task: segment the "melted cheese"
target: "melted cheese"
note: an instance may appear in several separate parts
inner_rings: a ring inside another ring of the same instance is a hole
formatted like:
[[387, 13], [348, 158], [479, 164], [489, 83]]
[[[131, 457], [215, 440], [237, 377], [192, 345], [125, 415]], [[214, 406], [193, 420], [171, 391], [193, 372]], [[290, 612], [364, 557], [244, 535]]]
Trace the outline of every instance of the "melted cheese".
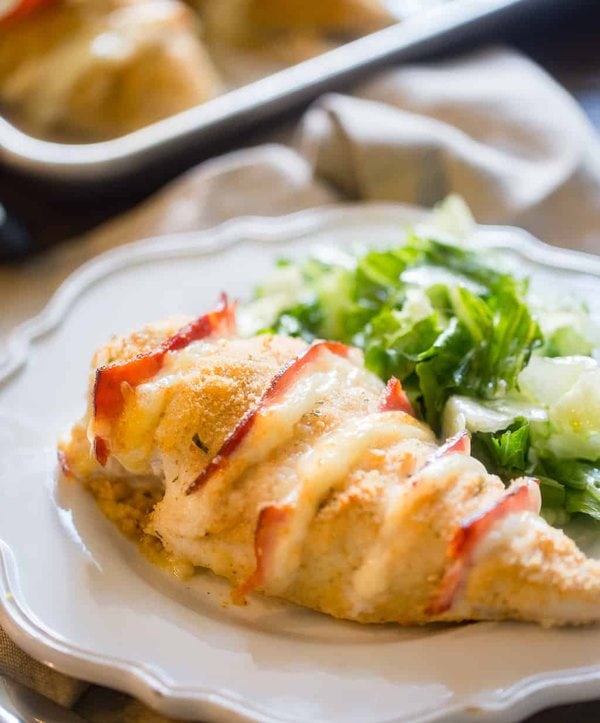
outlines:
[[399, 440], [407, 438], [431, 441], [430, 432], [404, 412], [382, 412], [351, 420], [319, 440], [314, 447], [298, 462], [297, 483], [295, 488], [282, 504], [293, 506], [294, 511], [291, 519], [270, 555], [269, 568], [266, 572], [269, 587], [276, 592], [281, 591], [288, 585], [300, 563], [304, 543], [311, 523], [316, 514], [320, 504], [328, 494], [347, 482], [349, 476], [367, 451], [378, 448], [385, 448]]
[[414, 504], [416, 496], [422, 490], [434, 486], [441, 493], [444, 488], [459, 476], [464, 476], [470, 473], [481, 474], [483, 467], [476, 459], [459, 454], [451, 455], [433, 460], [413, 476], [409, 483], [388, 490], [388, 497], [385, 504], [386, 514], [377, 538], [365, 557], [362, 565], [355, 573], [352, 584], [355, 609], [357, 613], [369, 609], [374, 599], [386, 591], [391, 581], [390, 571], [395, 561], [404, 558], [399, 548], [403, 545], [399, 540], [399, 530], [402, 530], [403, 521], [410, 517], [410, 509]]
[[276, 401], [258, 411], [252, 426], [240, 445], [222, 467], [209, 477], [205, 486], [191, 494], [202, 495], [203, 503], [195, 522], [198, 536], [205, 534], [210, 530], [210, 524], [217, 501], [246, 470], [266, 459], [277, 449], [286, 444], [295, 435], [295, 425], [325, 397], [331, 397], [345, 388], [357, 384], [365, 374], [364, 370], [348, 360], [326, 352], [320, 356], [303, 371], [293, 385]]
[[294, 434], [294, 425], [308, 412], [312, 410], [320, 399], [331, 394], [343, 384], [353, 385], [358, 377], [360, 370], [344, 361], [339, 361], [328, 353], [325, 363], [320, 360], [310, 367], [308, 375], [304, 372], [287, 393], [282, 396], [281, 400], [258, 410], [253, 426], [242, 444], [243, 449], [235, 454], [235, 463], [226, 466], [220, 475], [215, 475], [215, 484], [226, 485], [241, 474], [244, 469], [266, 458], [272, 451], [286, 442]]

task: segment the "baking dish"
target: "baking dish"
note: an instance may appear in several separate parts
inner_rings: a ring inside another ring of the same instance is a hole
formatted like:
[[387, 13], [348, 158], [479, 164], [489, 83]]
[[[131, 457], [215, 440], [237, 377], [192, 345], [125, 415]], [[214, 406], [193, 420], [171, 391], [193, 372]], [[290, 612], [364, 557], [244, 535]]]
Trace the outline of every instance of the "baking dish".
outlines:
[[[363, 72], [387, 62], [411, 59], [431, 52], [522, 11], [553, 4], [554, 0], [434, 0], [425, 9], [409, 14], [398, 23], [222, 95], [205, 103], [119, 138], [98, 143], [80, 144], [55, 143], [31, 137], [0, 116], [0, 161], [8, 167], [44, 179], [90, 184], [126, 179], [150, 167], [167, 169], [170, 160], [210, 148], [212, 144], [232, 136], [260, 121], [306, 103], [321, 93], [349, 82]], [[408, 0], [390, 0], [400, 19]]]

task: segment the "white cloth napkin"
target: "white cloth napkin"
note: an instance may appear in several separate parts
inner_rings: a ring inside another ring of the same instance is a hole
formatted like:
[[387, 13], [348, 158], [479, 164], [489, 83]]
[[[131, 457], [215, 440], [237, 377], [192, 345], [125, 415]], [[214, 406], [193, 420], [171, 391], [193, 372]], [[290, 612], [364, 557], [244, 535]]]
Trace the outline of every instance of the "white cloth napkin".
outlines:
[[[330, 93], [316, 102], [303, 118], [289, 147], [271, 144], [229, 154], [191, 170], [137, 208], [80, 239], [56, 249], [18, 269], [0, 269], [0, 340], [13, 326], [38, 311], [65, 276], [84, 261], [102, 251], [127, 242], [154, 235], [205, 228], [240, 215], [278, 215], [314, 206], [347, 200], [394, 200], [428, 207], [452, 193], [462, 194], [479, 222], [521, 225], [549, 243], [600, 253], [600, 146], [591, 126], [572, 98], [534, 63], [510, 50], [492, 49], [449, 61], [410, 65], [392, 69], [358, 88], [353, 97]], [[16, 664], [15, 651], [0, 635], [0, 671], [17, 672], [31, 684], [35, 684], [37, 670], [25, 655]], [[56, 686], [65, 685], [56, 697], [66, 702], [74, 696], [79, 686], [59, 676]]]
[[388, 72], [358, 88], [353, 98], [336, 95], [325, 96], [305, 117], [299, 135], [299, 148], [310, 161], [318, 178], [330, 182], [347, 197], [363, 200], [398, 200], [428, 207], [450, 193], [462, 194], [479, 222], [520, 225], [549, 243], [600, 252], [600, 144], [593, 128], [573, 99], [540, 68], [515, 52], [493, 49], [447, 62], [409, 66]]

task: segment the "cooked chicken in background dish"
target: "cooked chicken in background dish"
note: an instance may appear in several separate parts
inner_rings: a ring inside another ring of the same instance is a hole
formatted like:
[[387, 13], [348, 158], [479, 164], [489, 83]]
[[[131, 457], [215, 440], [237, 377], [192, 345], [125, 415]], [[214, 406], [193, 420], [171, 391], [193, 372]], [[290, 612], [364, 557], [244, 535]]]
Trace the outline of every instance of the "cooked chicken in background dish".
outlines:
[[35, 135], [76, 140], [102, 140], [122, 135], [208, 100], [221, 90], [218, 75], [201, 41], [199, 20], [187, 6], [177, 0], [64, 0], [40, 2], [36, 8], [0, 18], [0, 107]]
[[264, 32], [275, 31], [304, 30], [339, 36], [356, 36], [379, 29], [392, 21], [392, 17], [380, 0], [330, 0], [324, 3], [317, 0], [257, 0], [250, 0], [246, 4], [250, 24]]
[[[334, 0], [325, 3], [290, 0], [184, 0], [14, 0], [4, 7], [0, 2], [0, 110], [35, 135], [61, 140], [84, 141], [109, 139], [120, 136], [204, 102], [233, 85], [248, 82], [284, 66], [319, 53], [350, 38], [364, 35], [393, 21], [377, 0]], [[231, 56], [230, 49], [241, 47], [250, 52]], [[210, 53], [204, 45], [204, 29], [210, 44]]]
[[213, 46], [230, 45], [248, 48], [266, 55], [271, 55], [291, 63], [317, 54], [348, 40], [376, 31], [397, 20], [385, 8], [383, 3], [378, 0], [331, 0], [325, 3], [314, 0], [202, 0], [200, 4], [206, 21], [208, 38]]
[[127, 531], [152, 540], [180, 564], [207, 568], [231, 581], [234, 600], [242, 601], [254, 590], [342, 618], [363, 622], [414, 624], [442, 621], [519, 619], [549, 624], [581, 623], [600, 619], [600, 563], [587, 558], [562, 531], [552, 528], [539, 516], [540, 497], [537, 479], [523, 477], [507, 487], [470, 455], [468, 434], [460, 433], [440, 446], [432, 431], [416, 418], [400, 383], [393, 378], [386, 385], [364, 367], [361, 351], [337, 342], [313, 341], [267, 334], [248, 338], [236, 337], [234, 308], [224, 300], [216, 310], [194, 321], [179, 319], [149, 326], [125, 338], [115, 338], [97, 352], [92, 363], [87, 414], [61, 442], [59, 455], [65, 473], [79, 479], [95, 492], [103, 509], [122, 527], [132, 496], [147, 488], [141, 510]]

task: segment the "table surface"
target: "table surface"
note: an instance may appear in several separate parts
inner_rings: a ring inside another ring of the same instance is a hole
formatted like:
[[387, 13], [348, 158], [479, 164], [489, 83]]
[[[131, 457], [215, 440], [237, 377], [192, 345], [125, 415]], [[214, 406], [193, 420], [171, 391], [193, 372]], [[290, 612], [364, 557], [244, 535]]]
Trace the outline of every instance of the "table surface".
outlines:
[[[578, 100], [595, 126], [600, 132], [600, 0], [564, 0], [546, 11], [490, 31], [477, 39], [477, 43], [499, 42], [513, 45], [536, 60], [565, 87]], [[78, 199], [76, 203], [67, 198], [56, 196], [44, 187], [0, 170], [0, 198], [20, 215], [33, 233], [37, 247], [41, 249], [74, 236], [138, 202], [144, 194], [134, 192], [114, 198], [108, 198], [100, 204], [95, 200]], [[541, 712], [528, 719], [526, 723], [582, 723], [600, 721], [600, 700], [555, 708]], [[96, 708], [91, 704], [103, 692], [94, 686], [79, 704], [80, 713], [85, 714]], [[115, 706], [122, 706], [121, 693], [104, 693], [104, 708], [111, 708], [111, 695]], [[259, 137], [256, 132], [237, 139], [236, 147], [250, 145]], [[463, 50], [473, 46], [473, 41], [453, 47], [452, 52]], [[231, 149], [224, 146], [214, 150], [219, 153]], [[264, 135], [266, 129], [262, 128], [258, 133]]]

